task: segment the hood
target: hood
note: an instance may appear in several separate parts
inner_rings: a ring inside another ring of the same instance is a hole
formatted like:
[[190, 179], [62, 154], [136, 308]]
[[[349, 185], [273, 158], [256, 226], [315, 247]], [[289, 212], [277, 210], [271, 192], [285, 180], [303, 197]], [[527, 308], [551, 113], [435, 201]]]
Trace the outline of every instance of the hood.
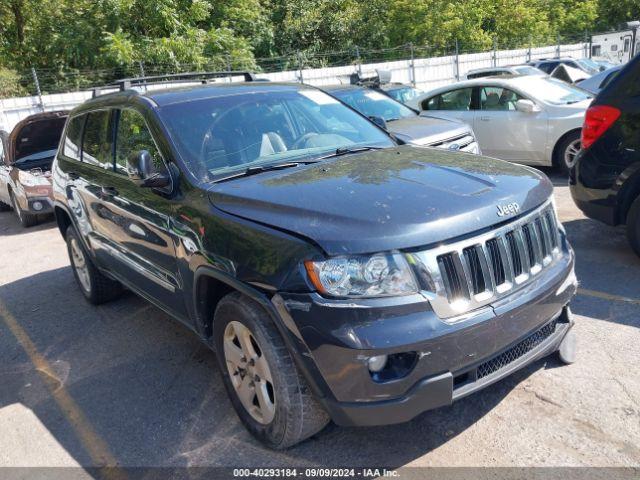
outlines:
[[441, 142], [455, 137], [464, 135], [471, 132], [471, 128], [462, 122], [454, 122], [436, 117], [420, 116], [416, 116], [387, 122], [387, 130], [404, 141], [422, 145], [426, 145]]
[[17, 124], [12, 131], [8, 139], [7, 158], [7, 164], [12, 164], [21, 159], [39, 154], [39, 153], [57, 149], [65, 123], [68, 112], [64, 111], [56, 111], [37, 114], [28, 117]]
[[544, 175], [533, 169], [481, 156], [428, 148], [403, 146], [377, 151], [343, 156], [306, 166], [264, 173], [212, 185], [209, 191], [210, 200], [215, 207], [227, 213], [258, 222], [310, 239], [330, 255], [366, 253], [430, 245], [492, 226], [505, 220], [497, 214], [499, 205], [518, 202], [522, 214], [540, 205], [552, 195], [552, 185]]

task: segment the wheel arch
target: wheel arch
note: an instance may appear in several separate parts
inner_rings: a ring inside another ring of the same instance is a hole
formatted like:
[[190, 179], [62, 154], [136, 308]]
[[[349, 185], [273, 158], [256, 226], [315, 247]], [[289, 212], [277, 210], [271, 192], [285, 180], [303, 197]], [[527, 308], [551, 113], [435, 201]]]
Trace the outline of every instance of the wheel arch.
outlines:
[[558, 158], [560, 145], [571, 135], [576, 133], [580, 133], [582, 129], [581, 127], [577, 127], [569, 130], [560, 136], [555, 142], [553, 147], [551, 159], [554, 166], [558, 167]]
[[59, 230], [64, 239], [67, 229], [72, 223], [71, 217], [68, 211], [57, 203], [54, 207], [54, 216]]
[[617, 206], [615, 214], [615, 220], [616, 224], [626, 224], [626, 218], [630, 208], [636, 198], [640, 197], [640, 164], [635, 166], [635, 170], [624, 183], [620, 189], [617, 196], [618, 198]]

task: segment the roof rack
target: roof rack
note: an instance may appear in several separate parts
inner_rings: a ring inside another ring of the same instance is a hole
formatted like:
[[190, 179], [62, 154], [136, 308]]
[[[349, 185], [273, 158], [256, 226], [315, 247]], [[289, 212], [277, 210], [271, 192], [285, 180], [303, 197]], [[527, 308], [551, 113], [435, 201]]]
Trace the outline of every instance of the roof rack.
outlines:
[[173, 84], [189, 82], [197, 82], [203, 84], [207, 84], [209, 80], [221, 78], [227, 78], [237, 76], [242, 76], [246, 82], [259, 80], [254, 73], [247, 71], [220, 71], [218, 72], [192, 72], [129, 78], [118, 80], [111, 84], [93, 89], [92, 97], [94, 98], [100, 95], [103, 90], [114, 91], [125, 91], [137, 86], [145, 86], [167, 84]]

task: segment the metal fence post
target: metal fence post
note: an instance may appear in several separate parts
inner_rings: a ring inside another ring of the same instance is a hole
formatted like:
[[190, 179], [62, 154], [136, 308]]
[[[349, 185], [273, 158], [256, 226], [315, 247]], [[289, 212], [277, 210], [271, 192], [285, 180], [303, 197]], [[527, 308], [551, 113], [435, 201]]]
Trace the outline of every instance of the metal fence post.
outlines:
[[409, 43], [410, 51], [410, 80], [413, 87], [417, 86], [416, 85], [415, 64], [414, 52], [414, 48], [413, 43]]
[[561, 41], [560, 34], [558, 34], [557, 37], [556, 57], [556, 58], [560, 58], [561, 54], [561, 47], [560, 43]]
[[530, 37], [529, 39], [529, 45], [527, 53], [527, 62], [530, 62], [532, 58], [532, 42]]
[[587, 58], [591, 58], [591, 49], [589, 43], [589, 38], [588, 33], [585, 29], [584, 36], [584, 57]]
[[300, 52], [297, 52], [298, 67], [299, 73], [298, 78], [299, 76], [299, 81], [300, 83], [304, 83], [303, 74], [303, 63], [302, 56]]
[[358, 72], [359, 77], [363, 76], [362, 75], [361, 60], [360, 55], [360, 51], [358, 46], [355, 46], [356, 62], [357, 74]]
[[39, 108], [44, 112], [45, 109], [42, 97], [42, 94], [37, 73], [34, 67], [31, 67], [31, 72], [33, 79], [36, 91], [36, 95], [38, 96], [39, 100]]
[[456, 81], [460, 81], [459, 68], [459, 47], [458, 40], [456, 37], [455, 44], [455, 55], [454, 59], [455, 77]]
[[492, 62], [492, 67], [496, 67], [497, 65], [497, 43], [495, 38], [493, 39]]

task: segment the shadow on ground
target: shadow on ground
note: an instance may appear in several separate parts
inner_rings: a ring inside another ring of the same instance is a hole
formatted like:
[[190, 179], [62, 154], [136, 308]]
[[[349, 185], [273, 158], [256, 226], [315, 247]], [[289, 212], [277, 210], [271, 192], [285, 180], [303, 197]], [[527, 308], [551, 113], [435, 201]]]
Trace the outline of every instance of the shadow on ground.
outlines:
[[520, 382], [545, 363], [539, 362], [501, 382], [452, 406], [429, 412], [404, 425], [373, 428], [340, 428], [332, 426], [306, 442], [285, 452], [274, 452], [261, 447], [243, 428], [234, 413], [224, 391], [213, 353], [199, 341], [191, 331], [132, 294], [102, 307], [89, 306], [80, 295], [69, 268], [60, 268], [32, 276], [0, 287], [0, 298], [20, 326], [51, 365], [58, 379], [46, 386], [4, 322], [0, 322], [0, 407], [19, 402], [31, 409], [67, 452], [83, 465], [92, 465], [93, 461], [70, 427], [68, 419], [51, 396], [51, 390], [65, 387], [88, 421], [123, 466], [282, 466], [286, 465], [371, 466], [399, 467], [438, 447], [466, 429], [492, 409]]

